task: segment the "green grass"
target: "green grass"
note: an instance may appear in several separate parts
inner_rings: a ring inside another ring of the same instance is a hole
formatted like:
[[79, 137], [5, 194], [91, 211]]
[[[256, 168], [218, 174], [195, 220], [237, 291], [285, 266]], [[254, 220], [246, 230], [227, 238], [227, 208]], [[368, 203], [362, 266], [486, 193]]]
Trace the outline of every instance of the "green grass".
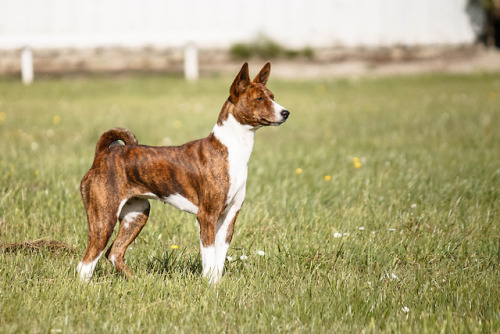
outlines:
[[[194, 217], [153, 201], [151, 219], [127, 253], [126, 261], [137, 277], [128, 280], [118, 275], [107, 260], [100, 260], [91, 284], [79, 284], [74, 270], [85, 249], [87, 228], [78, 188], [81, 178], [90, 166], [97, 137], [112, 126], [129, 127], [145, 145], [179, 144], [209, 134], [228, 92], [231, 78], [205, 79], [195, 83], [159, 76], [38, 81], [29, 88], [9, 79], [0, 79], [0, 243], [6, 244], [42, 238], [64, 241], [70, 247], [54, 253], [48, 250], [0, 252], [0, 333], [103, 332], [328, 332], [500, 332], [500, 74], [479, 74], [326, 81], [269, 81], [278, 102], [292, 111], [288, 122], [277, 128], [259, 129], [250, 165], [246, 200], [238, 220], [229, 254], [233, 258], [219, 287], [210, 286], [201, 278], [198, 231]], [[360, 158], [361, 168], [354, 168], [354, 157]]]

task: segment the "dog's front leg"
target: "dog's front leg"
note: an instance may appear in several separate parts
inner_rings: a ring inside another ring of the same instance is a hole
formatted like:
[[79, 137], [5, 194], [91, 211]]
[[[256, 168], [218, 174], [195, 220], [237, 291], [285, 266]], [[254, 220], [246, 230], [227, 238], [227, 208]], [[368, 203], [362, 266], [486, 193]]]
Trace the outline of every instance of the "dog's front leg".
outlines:
[[221, 279], [224, 271], [224, 266], [227, 252], [231, 242], [234, 230], [234, 225], [241, 207], [241, 203], [240, 205], [233, 205], [224, 215], [219, 218], [215, 240], [215, 257], [217, 271], [219, 280]]
[[245, 184], [239, 191], [238, 191], [230, 205], [219, 219], [217, 223], [217, 230], [215, 238], [215, 261], [217, 272], [217, 280], [221, 279], [224, 272], [224, 266], [227, 252], [233, 237], [235, 223], [244, 200], [245, 194]]
[[216, 228], [218, 219], [218, 215], [208, 213], [208, 212], [200, 208], [197, 217], [200, 229], [200, 243], [203, 272], [203, 277], [208, 277], [210, 283], [216, 283], [218, 275], [217, 271], [215, 247], [215, 242]]

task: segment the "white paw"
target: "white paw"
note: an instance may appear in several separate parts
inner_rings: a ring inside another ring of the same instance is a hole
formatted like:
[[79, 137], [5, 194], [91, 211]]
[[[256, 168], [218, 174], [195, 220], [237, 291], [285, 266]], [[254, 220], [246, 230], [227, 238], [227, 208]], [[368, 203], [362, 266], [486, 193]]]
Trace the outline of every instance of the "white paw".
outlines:
[[204, 271], [203, 276], [208, 279], [210, 285], [211, 284], [216, 284], [220, 281], [222, 277], [222, 273], [215, 267], [211, 268], [207, 269], [209, 270]]

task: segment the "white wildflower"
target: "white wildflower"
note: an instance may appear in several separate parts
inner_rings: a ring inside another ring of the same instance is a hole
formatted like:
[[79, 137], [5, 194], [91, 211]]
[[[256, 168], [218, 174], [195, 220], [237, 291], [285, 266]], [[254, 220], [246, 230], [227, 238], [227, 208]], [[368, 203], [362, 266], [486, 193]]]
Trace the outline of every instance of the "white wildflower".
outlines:
[[244, 255], [241, 255], [240, 258], [241, 260], [245, 260], [248, 259], [248, 256]]
[[334, 238], [338, 238], [342, 237], [342, 234], [337, 232], [336, 233], [335, 232], [333, 236]]
[[257, 253], [258, 255], [263, 256], [265, 255], [265, 252], [261, 250], [260, 249]]
[[402, 311], [406, 313], [409, 313], [410, 309], [406, 306], [402, 308]]

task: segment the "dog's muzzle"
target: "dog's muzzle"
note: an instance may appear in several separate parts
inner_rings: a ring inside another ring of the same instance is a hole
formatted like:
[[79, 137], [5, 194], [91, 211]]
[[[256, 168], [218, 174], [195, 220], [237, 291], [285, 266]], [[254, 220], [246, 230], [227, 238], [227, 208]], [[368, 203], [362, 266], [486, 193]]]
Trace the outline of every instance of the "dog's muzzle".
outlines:
[[289, 116], [290, 112], [289, 111], [284, 109], [284, 111], [283, 109], [280, 113], [281, 115], [284, 119], [285, 121]]

